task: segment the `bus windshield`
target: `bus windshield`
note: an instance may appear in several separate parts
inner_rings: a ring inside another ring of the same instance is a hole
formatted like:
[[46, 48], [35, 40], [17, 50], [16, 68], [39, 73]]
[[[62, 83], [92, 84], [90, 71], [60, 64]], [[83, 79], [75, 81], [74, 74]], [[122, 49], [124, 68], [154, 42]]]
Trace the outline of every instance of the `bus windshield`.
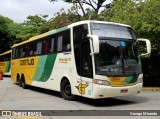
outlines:
[[132, 41], [124, 41], [108, 40], [100, 39], [100, 53], [95, 55], [96, 72], [97, 74], [108, 75], [129, 75], [138, 74], [142, 73], [141, 67], [141, 63], [139, 55], [139, 51], [137, 45], [138, 45], [136, 42]]
[[113, 76], [120, 76], [129, 75], [138, 74], [142, 73], [141, 65], [141, 61], [139, 55], [138, 44], [135, 39], [137, 39], [136, 38], [132, 29], [128, 27], [124, 26], [116, 25], [112, 24], [103, 24], [97, 23], [99, 24], [93, 23], [91, 25], [91, 33], [94, 35], [98, 35], [99, 37], [100, 46], [100, 50], [99, 54], [96, 54], [95, 56], [96, 74], [102, 75]]
[[118, 76], [125, 75], [129, 75], [138, 74], [142, 73], [141, 67], [141, 63], [139, 55], [139, 51], [137, 45], [138, 45], [136, 42], [132, 41], [124, 41], [108, 40], [100, 39], [100, 53], [95, 55], [96, 72], [97, 74], [108, 75], [113, 75], [111, 76], [120, 75]]

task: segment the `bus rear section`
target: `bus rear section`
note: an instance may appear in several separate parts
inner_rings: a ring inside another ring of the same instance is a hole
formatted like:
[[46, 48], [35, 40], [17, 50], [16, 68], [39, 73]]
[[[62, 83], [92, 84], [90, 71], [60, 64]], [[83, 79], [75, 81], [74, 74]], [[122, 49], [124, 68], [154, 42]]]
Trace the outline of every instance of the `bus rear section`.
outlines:
[[4, 75], [11, 76], [11, 69], [10, 71], [11, 67], [10, 69], [11, 65], [11, 60], [10, 62], [11, 54], [11, 50], [5, 52], [1, 54], [0, 55], [0, 70], [3, 74]]

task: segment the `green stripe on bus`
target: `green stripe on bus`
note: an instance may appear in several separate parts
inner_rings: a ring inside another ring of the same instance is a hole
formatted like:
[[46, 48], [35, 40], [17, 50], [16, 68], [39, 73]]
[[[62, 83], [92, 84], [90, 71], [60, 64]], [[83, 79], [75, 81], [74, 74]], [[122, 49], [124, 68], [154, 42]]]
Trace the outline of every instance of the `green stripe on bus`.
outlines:
[[62, 31], [69, 29], [68, 26], [66, 26], [59, 29], [50, 31], [46, 34], [50, 35], [55, 34]]
[[39, 80], [39, 81], [44, 82], [48, 80], [50, 76], [55, 63], [55, 60], [57, 55], [55, 54], [51, 54], [53, 55], [48, 55], [47, 57], [47, 61], [46, 59], [44, 70], [42, 74], [40, 79]]
[[137, 81], [138, 77], [138, 75], [130, 77], [126, 77], [125, 81], [123, 81], [127, 84], [134, 83]]
[[55, 61], [57, 55], [55, 54], [50, 55], [40, 56], [37, 67], [36, 68], [36, 72], [32, 80], [43, 82], [47, 81], [49, 78], [51, 74]]
[[6, 68], [5, 72], [9, 72], [10, 70], [10, 61], [7, 61], [6, 64]]
[[44, 70], [45, 64], [47, 57], [47, 55], [43, 55], [45, 56], [40, 56], [38, 62], [36, 69], [36, 71], [32, 79], [32, 80], [36, 80], [36, 81], [40, 79], [42, 74]]

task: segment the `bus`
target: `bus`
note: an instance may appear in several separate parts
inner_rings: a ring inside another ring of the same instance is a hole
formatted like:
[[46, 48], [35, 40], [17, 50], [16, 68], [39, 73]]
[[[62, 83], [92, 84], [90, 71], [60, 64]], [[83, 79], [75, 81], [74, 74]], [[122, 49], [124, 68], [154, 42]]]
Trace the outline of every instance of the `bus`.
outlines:
[[11, 76], [11, 69], [10, 71], [11, 67], [10, 69], [11, 61], [10, 62], [11, 57], [11, 50], [10, 50], [8, 51], [7, 51], [3, 53], [0, 54], [0, 72], [1, 70], [2, 74], [8, 76], [6, 75]]
[[[141, 59], [141, 55], [149, 55], [151, 52], [151, 45], [149, 40], [145, 39], [137, 39], [131, 27], [127, 25], [116, 23], [100, 21], [87, 20], [85, 21], [80, 21], [61, 28], [54, 30], [48, 32], [31, 38], [25, 41], [18, 44], [13, 45], [12, 50], [11, 70], [12, 72], [11, 76], [12, 80], [16, 82], [24, 88], [29, 85], [52, 90], [59, 91], [64, 99], [69, 100], [73, 100], [77, 96], [81, 96], [93, 99], [102, 98], [121, 96], [132, 95], [137, 93], [141, 91], [143, 83], [143, 77]], [[140, 54], [139, 49], [139, 41], [146, 43], [146, 53]]]

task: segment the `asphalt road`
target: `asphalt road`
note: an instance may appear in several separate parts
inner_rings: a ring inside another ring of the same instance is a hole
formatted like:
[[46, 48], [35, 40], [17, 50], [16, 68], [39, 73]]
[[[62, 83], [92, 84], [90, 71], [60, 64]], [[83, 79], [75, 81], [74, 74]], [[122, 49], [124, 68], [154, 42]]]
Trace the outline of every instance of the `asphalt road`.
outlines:
[[[4, 78], [4, 80], [0, 80], [0, 110], [66, 110], [66, 114], [69, 110], [75, 111], [79, 110], [83, 111], [80, 113], [87, 113], [90, 115], [91, 113], [97, 115], [98, 116], [81, 116], [80, 118], [80, 115], [76, 116], [52, 116], [54, 115], [42, 117], [40, 116], [34, 116], [36, 117], [31, 116], [25, 117], [27, 116], [11, 117], [5, 117], [1, 116], [0, 118], [3, 119], [17, 119], [15, 118], [22, 119], [71, 119], [69, 118], [79, 119], [83, 118], [84, 119], [104, 119], [109, 118], [113, 119], [115, 118], [124, 119], [126, 118], [133, 119], [137, 118], [142, 119], [148, 119], [152, 118], [155, 119], [159, 119], [160, 117], [156, 116], [120, 116], [108, 116], [103, 116], [96, 110], [108, 110], [116, 113], [118, 112], [113, 110], [160, 110], [160, 91], [143, 91], [140, 93], [133, 96], [121, 97], [102, 99], [96, 99], [96, 100], [79, 97], [74, 101], [70, 101], [64, 100], [61, 96], [59, 92], [52, 91], [34, 87], [30, 87], [27, 89], [23, 89], [16, 84], [12, 82], [10, 78]], [[94, 110], [95, 112], [91, 111], [89, 110]], [[61, 113], [63, 112], [58, 112]]]

